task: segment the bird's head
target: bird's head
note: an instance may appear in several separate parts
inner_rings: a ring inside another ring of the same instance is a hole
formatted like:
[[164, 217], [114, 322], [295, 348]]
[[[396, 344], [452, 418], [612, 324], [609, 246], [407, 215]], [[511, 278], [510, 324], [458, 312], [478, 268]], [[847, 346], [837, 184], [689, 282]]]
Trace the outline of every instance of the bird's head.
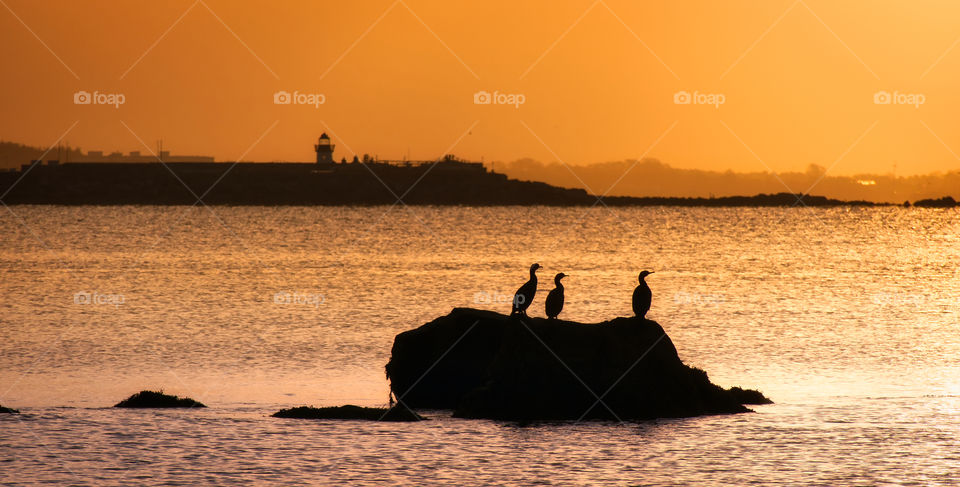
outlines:
[[532, 274], [542, 267], [537, 263], [535, 263], [531, 265], [530, 269], [530, 273]]
[[563, 272], [556, 274], [555, 279], [554, 279], [556, 284], [559, 285], [562, 278], [566, 277], [566, 276]]
[[642, 282], [645, 278], [647, 276], [654, 273], [653, 271], [649, 271], [643, 270], [639, 275], [638, 280]]

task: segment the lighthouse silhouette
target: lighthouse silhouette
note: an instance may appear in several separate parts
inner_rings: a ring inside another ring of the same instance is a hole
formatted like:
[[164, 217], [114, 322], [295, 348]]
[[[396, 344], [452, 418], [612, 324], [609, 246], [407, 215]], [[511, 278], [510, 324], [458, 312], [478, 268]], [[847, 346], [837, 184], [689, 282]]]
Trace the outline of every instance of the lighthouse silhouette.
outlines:
[[333, 156], [334, 146], [326, 133], [322, 133], [318, 140], [318, 142], [315, 146], [317, 164], [334, 164]]

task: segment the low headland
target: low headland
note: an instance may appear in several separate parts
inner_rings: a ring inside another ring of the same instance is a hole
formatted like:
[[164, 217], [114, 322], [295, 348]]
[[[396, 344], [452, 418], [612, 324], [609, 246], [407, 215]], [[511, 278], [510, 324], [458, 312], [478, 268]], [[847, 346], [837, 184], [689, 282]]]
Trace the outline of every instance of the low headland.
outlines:
[[595, 324], [502, 315], [496, 312], [457, 308], [447, 315], [396, 336], [386, 372], [393, 393], [401, 405], [414, 409], [449, 409], [457, 417], [518, 421], [595, 419], [624, 421], [749, 412], [746, 404], [765, 404], [773, 402], [758, 391], [736, 387], [725, 389], [710, 382], [706, 372], [683, 364], [669, 336], [657, 322], [637, 317], [619, 318]]
[[[541, 182], [510, 179], [504, 174], [489, 170], [480, 163], [463, 161], [450, 157], [431, 164], [408, 165], [379, 162], [332, 164], [296, 163], [135, 162], [114, 163], [88, 162], [25, 165], [18, 171], [0, 172], [0, 189], [6, 204], [71, 205], [194, 205], [200, 200], [209, 205], [278, 206], [371, 206], [396, 204], [400, 198], [406, 205], [473, 206], [595, 206], [599, 198], [584, 190], [560, 187]], [[603, 196], [602, 201], [605, 206], [743, 207], [800, 207], [885, 206], [879, 202], [839, 200], [805, 194], [779, 193], [749, 196], [701, 197], [651, 197]]]

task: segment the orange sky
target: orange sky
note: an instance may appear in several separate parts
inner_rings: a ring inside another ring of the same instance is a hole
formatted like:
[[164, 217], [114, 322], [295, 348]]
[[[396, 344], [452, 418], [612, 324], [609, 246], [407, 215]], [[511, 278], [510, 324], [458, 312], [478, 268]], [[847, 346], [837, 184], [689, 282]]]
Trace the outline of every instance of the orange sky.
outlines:
[[[509, 161], [523, 157], [577, 164], [647, 156], [677, 167], [743, 171], [800, 170], [817, 163], [837, 175], [864, 172], [912, 174], [960, 169], [960, 135], [954, 121], [960, 101], [956, 80], [960, 79], [960, 5], [950, 1], [928, 2], [790, 0], [714, 2], [629, 2], [617, 0], [556, 2], [395, 0], [358, 2], [185, 0], [153, 1], [4, 0], [0, 5], [0, 55], [5, 69], [0, 84], [0, 138], [45, 147], [60, 138], [88, 150], [145, 150], [161, 137], [174, 154], [209, 154], [221, 159], [310, 161], [313, 139], [323, 131], [333, 131], [338, 157], [367, 152], [385, 158], [429, 159], [448, 151], [465, 158]], [[74, 104], [75, 91], [123, 94], [121, 107]], [[324, 94], [323, 105], [275, 105], [275, 91]], [[524, 95], [523, 105], [474, 104], [474, 93], [482, 91]], [[722, 94], [723, 105], [675, 104], [674, 93]], [[873, 96], [880, 91], [902, 95], [892, 104], [876, 104]], [[920, 107], [905, 103], [922, 99]]]

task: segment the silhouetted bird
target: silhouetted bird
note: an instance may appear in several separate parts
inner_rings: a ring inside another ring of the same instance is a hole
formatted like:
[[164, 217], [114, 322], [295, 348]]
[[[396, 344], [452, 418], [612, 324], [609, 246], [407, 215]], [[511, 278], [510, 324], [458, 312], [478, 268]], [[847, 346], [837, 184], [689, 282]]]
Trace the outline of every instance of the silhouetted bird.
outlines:
[[638, 278], [639, 284], [636, 288], [633, 294], [632, 304], [634, 313], [639, 317], [644, 318], [651, 306], [652, 298], [652, 293], [649, 287], [645, 281], [646, 276], [655, 272], [645, 270], [640, 273]]
[[526, 317], [526, 310], [533, 301], [537, 288], [537, 278], [535, 273], [540, 267], [539, 263], [534, 263], [530, 268], [529, 272], [530, 276], [529, 280], [517, 290], [513, 300], [513, 307], [511, 315], [520, 314]]
[[561, 272], [555, 275], [555, 288], [550, 291], [545, 301], [545, 312], [549, 319], [554, 319], [561, 313], [564, 303], [564, 289], [560, 279], [567, 276]]

